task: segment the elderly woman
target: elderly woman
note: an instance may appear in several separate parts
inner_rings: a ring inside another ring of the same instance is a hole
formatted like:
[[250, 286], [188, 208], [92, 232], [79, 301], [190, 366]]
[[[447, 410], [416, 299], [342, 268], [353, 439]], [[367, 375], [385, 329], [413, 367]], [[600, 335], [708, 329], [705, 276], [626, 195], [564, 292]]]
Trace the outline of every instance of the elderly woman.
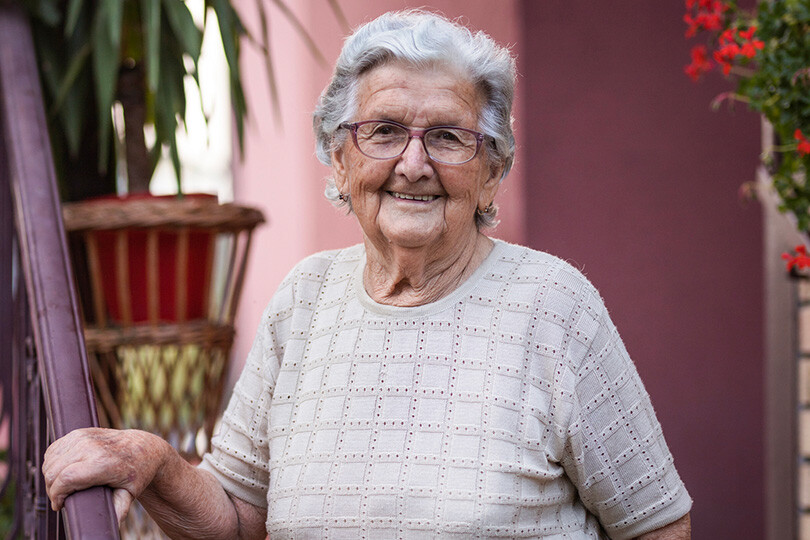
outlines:
[[511, 112], [515, 69], [511, 54], [487, 37], [427, 12], [388, 13], [357, 30], [345, 45], [331, 81], [321, 97], [314, 119], [319, 158], [333, 168], [327, 196], [350, 209], [363, 230], [363, 244], [306, 258], [287, 276], [269, 305], [211, 451], [195, 469], [158, 437], [138, 431], [81, 430], [53, 444], [43, 470], [55, 509], [73, 491], [98, 484], [113, 486], [119, 515], [137, 498], [170, 535], [180, 538], [422, 538], [689, 538], [690, 498], [675, 469], [648, 397], [596, 290], [576, 269], [550, 255], [489, 238], [481, 229], [494, 224], [496, 193], [514, 158]]

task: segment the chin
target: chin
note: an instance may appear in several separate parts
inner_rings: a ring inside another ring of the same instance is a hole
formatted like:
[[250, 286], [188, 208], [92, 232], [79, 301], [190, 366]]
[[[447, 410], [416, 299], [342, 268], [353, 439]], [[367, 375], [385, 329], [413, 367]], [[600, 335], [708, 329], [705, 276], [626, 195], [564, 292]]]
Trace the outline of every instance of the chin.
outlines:
[[383, 234], [391, 245], [399, 247], [411, 249], [418, 248], [429, 247], [440, 242], [440, 236], [434, 232], [428, 232], [423, 229], [418, 231], [405, 231], [389, 234]]
[[381, 235], [391, 244], [402, 247], [411, 248], [426, 247], [442, 240], [442, 232], [447, 229], [434, 219], [415, 219], [404, 216], [396, 216], [391, 219], [382, 220], [379, 224]]

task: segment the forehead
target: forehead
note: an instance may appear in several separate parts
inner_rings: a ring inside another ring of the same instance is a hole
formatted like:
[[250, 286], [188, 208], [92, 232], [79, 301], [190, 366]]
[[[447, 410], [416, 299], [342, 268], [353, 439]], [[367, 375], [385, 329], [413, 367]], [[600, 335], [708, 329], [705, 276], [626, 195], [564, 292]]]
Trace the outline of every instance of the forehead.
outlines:
[[359, 80], [357, 94], [359, 119], [382, 119], [393, 120], [417, 127], [449, 123], [472, 128], [476, 128], [482, 100], [477, 89], [471, 81], [457, 70], [443, 65], [416, 67], [403, 63], [395, 62], [379, 66], [362, 75]]

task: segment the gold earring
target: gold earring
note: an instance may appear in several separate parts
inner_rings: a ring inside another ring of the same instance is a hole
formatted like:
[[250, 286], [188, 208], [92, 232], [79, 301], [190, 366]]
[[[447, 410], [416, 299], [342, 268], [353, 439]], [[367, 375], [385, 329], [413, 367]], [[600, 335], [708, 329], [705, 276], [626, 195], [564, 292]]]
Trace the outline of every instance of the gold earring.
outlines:
[[491, 201], [486, 207], [486, 208], [482, 210], [479, 208], [476, 209], [476, 213], [479, 215], [483, 216], [488, 214], [492, 212], [493, 208], [493, 204]]

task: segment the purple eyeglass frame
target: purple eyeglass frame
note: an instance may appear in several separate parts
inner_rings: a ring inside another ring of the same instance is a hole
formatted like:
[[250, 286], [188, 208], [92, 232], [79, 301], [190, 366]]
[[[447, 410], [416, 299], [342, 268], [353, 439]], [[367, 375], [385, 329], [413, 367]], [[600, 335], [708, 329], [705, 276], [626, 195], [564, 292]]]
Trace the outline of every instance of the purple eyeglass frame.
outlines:
[[[360, 147], [357, 140], [357, 130], [360, 126], [372, 123], [380, 123], [393, 125], [404, 129], [408, 135], [409, 141], [414, 138], [419, 138], [427, 156], [434, 161], [450, 165], [460, 165], [468, 162], [475, 158], [479, 152], [481, 145], [487, 136], [477, 131], [457, 126], [446, 125], [434, 126], [424, 129], [418, 129], [410, 128], [397, 122], [386, 120], [367, 120], [353, 123], [346, 122], [339, 124], [339, 128], [350, 130], [355, 147], [365, 156], [373, 159], [384, 160], [395, 159], [401, 156], [405, 151], [410, 143], [406, 144], [400, 153], [394, 156], [383, 158], [372, 156], [365, 153]], [[425, 143], [424, 136], [427, 132], [437, 129], [451, 129], [464, 131], [473, 134], [476, 139], [476, 149], [472, 156], [467, 160], [460, 162], [448, 162], [432, 157]]]

